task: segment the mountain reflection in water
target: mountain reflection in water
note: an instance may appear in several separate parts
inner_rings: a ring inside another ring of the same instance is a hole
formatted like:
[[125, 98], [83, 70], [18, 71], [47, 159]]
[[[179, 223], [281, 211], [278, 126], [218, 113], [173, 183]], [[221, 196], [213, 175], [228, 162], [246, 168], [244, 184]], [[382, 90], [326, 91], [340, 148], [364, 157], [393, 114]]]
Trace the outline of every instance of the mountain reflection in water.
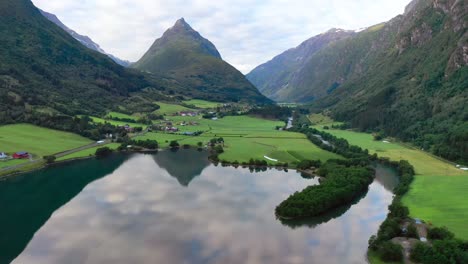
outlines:
[[[9, 221], [9, 227], [29, 233], [18, 244], [23, 244], [24, 251], [10, 251], [10, 256], [20, 254], [13, 263], [30, 264], [83, 263], [247, 263], [364, 263], [368, 238], [374, 233], [385, 217], [392, 195], [377, 180], [370, 186], [368, 194], [348, 209], [320, 224], [300, 223], [291, 228], [277, 220], [274, 215], [274, 207], [291, 194], [318, 182], [301, 178], [300, 173], [271, 170], [252, 174], [248, 169], [223, 168], [207, 164], [202, 165], [180, 160], [170, 152], [162, 152], [155, 155], [134, 155], [128, 159], [115, 160], [115, 168], [104, 173], [77, 195], [78, 190], [70, 191], [68, 199], [62, 199], [63, 206], [55, 205], [47, 210], [50, 202], [55, 196], [37, 202], [34, 208], [29, 208], [31, 201], [20, 203], [21, 195], [8, 197], [0, 196], [0, 205], [5, 202], [18, 203], [24, 214], [13, 214], [13, 218], [28, 217], [35, 225], [22, 224], [15, 227], [15, 220]], [[40, 174], [60, 174], [65, 178], [74, 170], [80, 170], [83, 175], [89, 173], [86, 164], [101, 163], [106, 161], [89, 160], [82, 163], [75, 163], [0, 183], [0, 190], [26, 189], [20, 192], [25, 195], [32, 189], [45, 189], [44, 193], [60, 190], [66, 191], [66, 185], [72, 183], [70, 179], [53, 183], [45, 176], [35, 179]], [[199, 152], [180, 150], [179, 154], [190, 160], [199, 158]], [[2, 246], [16, 237], [14, 232], [2, 233]], [[40, 222], [33, 220], [46, 210], [51, 217], [42, 217]], [[189, 166], [195, 167], [181, 169], [177, 166]]]

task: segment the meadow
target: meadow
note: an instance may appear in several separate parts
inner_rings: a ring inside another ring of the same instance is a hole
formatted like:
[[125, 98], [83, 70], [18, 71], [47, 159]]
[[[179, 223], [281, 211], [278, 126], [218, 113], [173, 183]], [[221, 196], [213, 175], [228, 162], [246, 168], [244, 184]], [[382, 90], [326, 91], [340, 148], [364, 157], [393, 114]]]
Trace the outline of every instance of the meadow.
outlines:
[[181, 131], [200, 130], [205, 132], [202, 135], [197, 137], [162, 133], [149, 133], [135, 139], [154, 139], [158, 141], [161, 147], [167, 147], [172, 140], [178, 141], [181, 145], [185, 144], [196, 146], [199, 141], [206, 145], [213, 138], [223, 137], [224, 141], [224, 148], [225, 152], [219, 156], [220, 159], [232, 162], [236, 161], [241, 162], [248, 162], [251, 158], [256, 159], [265, 160], [271, 163], [265, 156], [275, 159], [282, 163], [287, 162], [293, 164], [305, 159], [320, 159], [324, 161], [331, 158], [339, 158], [339, 156], [321, 149], [313, 144], [302, 134], [275, 130], [275, 127], [285, 125], [280, 121], [273, 121], [255, 118], [247, 116], [230, 116], [218, 120], [202, 119], [198, 117], [175, 117], [170, 119], [180, 121], [195, 121], [200, 124], [197, 126], [191, 126], [181, 127]]
[[189, 111], [194, 110], [184, 106], [176, 104], [172, 104], [160, 102], [155, 103], [160, 106], [160, 109], [154, 111], [154, 114], [163, 115], [169, 115], [177, 113], [181, 111]]
[[196, 99], [191, 99], [193, 100], [184, 101], [184, 103], [188, 105], [192, 105], [198, 108], [206, 109], [215, 108], [222, 103], [208, 101]]
[[107, 120], [102, 118], [91, 116], [90, 117], [94, 123], [101, 123], [99, 124], [109, 123], [115, 126], [122, 126], [129, 125], [129, 126], [134, 128], [137, 127], [141, 127], [144, 129], [145, 129], [149, 126], [148, 125], [137, 123], [133, 123], [118, 121], [111, 120]]
[[[83, 146], [93, 142], [90, 140], [75, 134], [39, 127], [27, 124], [16, 124], [12, 125], [0, 126], [0, 151], [10, 154], [20, 151], [26, 151], [32, 154], [36, 158], [41, 158], [44, 156], [58, 153]], [[0, 167], [12, 166], [26, 162], [25, 160], [11, 160], [13, 161], [0, 162]]]
[[[466, 198], [466, 190], [468, 190], [468, 172], [463, 171], [455, 167], [455, 165], [433, 156], [426, 152], [401, 143], [388, 141], [388, 143], [381, 141], [375, 141], [371, 134], [357, 132], [346, 130], [337, 130], [331, 129], [325, 131], [341, 138], [347, 139], [350, 144], [356, 145], [369, 150], [370, 153], [376, 153], [381, 157], [387, 157], [393, 160], [407, 160], [414, 166], [416, 173], [415, 181], [411, 185], [410, 191], [403, 198], [403, 203], [408, 206], [412, 217], [419, 218], [438, 226], [446, 226], [460, 238], [468, 239], [468, 230], [465, 223], [468, 219], [468, 201]], [[318, 129], [323, 129], [323, 125], [318, 125], [314, 127]]]
[[139, 118], [136, 116], [130, 115], [122, 113], [116, 112], [109, 112], [106, 117], [107, 118], [113, 118], [126, 119], [130, 119], [135, 121]]

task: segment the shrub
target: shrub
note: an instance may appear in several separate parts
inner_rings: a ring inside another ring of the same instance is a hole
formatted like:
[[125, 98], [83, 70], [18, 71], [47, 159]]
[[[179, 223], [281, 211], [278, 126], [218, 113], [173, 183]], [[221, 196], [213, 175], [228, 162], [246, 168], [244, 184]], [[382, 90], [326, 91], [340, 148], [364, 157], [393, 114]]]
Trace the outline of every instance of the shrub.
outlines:
[[174, 148], [179, 148], [180, 146], [180, 145], [177, 141], [173, 140], [175, 141], [171, 141], [169, 145], [171, 148], [176, 149]]
[[428, 238], [432, 240], [441, 240], [450, 239], [454, 238], [454, 234], [449, 231], [446, 227], [437, 227], [430, 229], [428, 232]]
[[46, 164], [51, 164], [55, 162], [56, 158], [56, 157], [52, 155], [50, 156], [44, 156], [43, 159], [48, 163]]
[[395, 244], [389, 241], [383, 243], [382, 244], [379, 249], [379, 252], [381, 256], [382, 260], [389, 262], [393, 261], [397, 262], [401, 261], [403, 257], [402, 246], [400, 245]]

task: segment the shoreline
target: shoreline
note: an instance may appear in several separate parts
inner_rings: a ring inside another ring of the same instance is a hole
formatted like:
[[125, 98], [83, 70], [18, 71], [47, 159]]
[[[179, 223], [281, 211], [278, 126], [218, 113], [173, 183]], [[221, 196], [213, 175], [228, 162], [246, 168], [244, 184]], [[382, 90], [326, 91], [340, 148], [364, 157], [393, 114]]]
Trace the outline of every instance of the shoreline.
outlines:
[[[16, 171], [14, 167], [11, 171], [6, 170], [3, 175], [0, 172], [0, 181], [10, 178], [37, 171], [51, 167], [65, 164], [77, 161], [90, 159], [96, 157], [94, 154], [89, 156], [72, 158], [64, 160], [56, 161], [48, 165], [45, 160], [41, 160], [34, 164], [29, 164], [33, 167], [29, 169], [27, 165], [24, 171], [17, 170]], [[267, 166], [249, 165], [235, 164], [232, 162], [215, 162], [208, 158], [211, 164], [216, 165], [226, 165], [237, 168], [240, 167], [247, 169], [249, 168], [260, 169], [268, 169], [289, 170], [293, 170], [299, 173], [303, 173], [312, 177], [310, 178], [319, 177], [307, 171], [299, 170], [295, 168], [290, 166], [286, 167], [282, 166]], [[155, 154], [159, 152], [169, 151], [174, 150], [178, 151], [181, 150], [185, 150], [186, 148], [181, 147], [174, 149], [169, 147], [167, 148], [160, 148], [153, 150], [147, 149], [139, 150], [135, 150], [115, 151], [110, 155], [119, 154]], [[200, 151], [209, 151], [209, 149], [204, 148]], [[187, 149], [199, 149], [192, 146]]]

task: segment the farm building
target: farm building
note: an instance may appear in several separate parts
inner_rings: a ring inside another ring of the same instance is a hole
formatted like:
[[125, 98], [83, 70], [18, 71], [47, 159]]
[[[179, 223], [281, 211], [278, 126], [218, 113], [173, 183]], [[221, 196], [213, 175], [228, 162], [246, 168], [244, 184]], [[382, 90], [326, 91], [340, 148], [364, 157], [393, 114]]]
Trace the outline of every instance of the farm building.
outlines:
[[22, 159], [29, 158], [29, 153], [24, 151], [20, 151], [22, 152], [17, 152], [13, 154], [13, 158], [16, 159]]
[[2, 152], [0, 152], [0, 160], [3, 159], [7, 159], [8, 157], [8, 155], [6, 153]]

